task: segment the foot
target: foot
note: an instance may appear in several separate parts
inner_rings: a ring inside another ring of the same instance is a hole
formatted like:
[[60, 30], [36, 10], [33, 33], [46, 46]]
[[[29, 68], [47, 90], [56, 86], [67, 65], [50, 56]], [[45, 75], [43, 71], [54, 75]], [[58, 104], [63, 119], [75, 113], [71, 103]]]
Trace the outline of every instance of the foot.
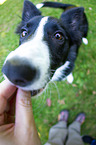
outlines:
[[59, 113], [58, 117], [58, 121], [63, 121], [67, 122], [68, 120], [69, 115], [69, 111], [67, 110], [63, 110]]
[[76, 118], [75, 121], [80, 122], [78, 123], [83, 124], [85, 120], [85, 113], [79, 113]]

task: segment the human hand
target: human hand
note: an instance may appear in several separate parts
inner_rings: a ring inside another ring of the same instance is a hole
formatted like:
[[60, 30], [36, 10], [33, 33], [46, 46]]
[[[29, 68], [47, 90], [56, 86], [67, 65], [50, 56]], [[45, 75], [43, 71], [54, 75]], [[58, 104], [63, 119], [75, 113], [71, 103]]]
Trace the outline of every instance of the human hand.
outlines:
[[[14, 86], [12, 86], [9, 82], [5, 80], [0, 85], [0, 145], [41, 145], [40, 139], [39, 139], [35, 123], [32, 110], [31, 97], [31, 96], [30, 92], [24, 91], [20, 89], [18, 89]], [[15, 105], [16, 102], [16, 106]], [[16, 111], [15, 110], [16, 107]]]

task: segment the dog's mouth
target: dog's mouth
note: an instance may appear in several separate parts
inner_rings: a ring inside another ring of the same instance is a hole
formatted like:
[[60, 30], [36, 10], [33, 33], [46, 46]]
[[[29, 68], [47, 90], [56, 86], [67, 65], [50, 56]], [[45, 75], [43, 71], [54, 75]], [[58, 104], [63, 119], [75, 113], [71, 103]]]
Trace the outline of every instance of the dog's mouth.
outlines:
[[42, 93], [44, 89], [45, 88], [43, 88], [36, 90], [32, 90], [31, 93], [32, 98], [33, 97], [38, 95]]

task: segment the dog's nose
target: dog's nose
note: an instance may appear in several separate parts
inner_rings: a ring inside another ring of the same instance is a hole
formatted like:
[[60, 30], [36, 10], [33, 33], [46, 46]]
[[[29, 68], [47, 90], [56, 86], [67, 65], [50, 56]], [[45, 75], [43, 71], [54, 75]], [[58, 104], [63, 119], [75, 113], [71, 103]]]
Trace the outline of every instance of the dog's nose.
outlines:
[[28, 62], [24, 59], [20, 60], [19, 58], [14, 58], [16, 59], [7, 60], [2, 69], [3, 74], [10, 80], [8, 81], [10, 81], [14, 84], [22, 87], [26, 86], [33, 82], [37, 75], [37, 69], [33, 66], [28, 63], [30, 62]]

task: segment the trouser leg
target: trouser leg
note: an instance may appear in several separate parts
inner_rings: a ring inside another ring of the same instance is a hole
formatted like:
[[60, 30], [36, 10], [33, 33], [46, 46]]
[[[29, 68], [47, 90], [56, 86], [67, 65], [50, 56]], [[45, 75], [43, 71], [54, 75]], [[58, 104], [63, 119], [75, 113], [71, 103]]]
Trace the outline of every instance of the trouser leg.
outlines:
[[79, 122], [75, 121], [69, 126], [68, 131], [68, 139], [66, 145], [84, 145], [84, 144], [80, 135], [80, 128], [81, 126]]
[[49, 137], [48, 142], [44, 145], [64, 145], [65, 139], [66, 141], [67, 131], [67, 123], [63, 121], [60, 121], [50, 129], [49, 133]]

